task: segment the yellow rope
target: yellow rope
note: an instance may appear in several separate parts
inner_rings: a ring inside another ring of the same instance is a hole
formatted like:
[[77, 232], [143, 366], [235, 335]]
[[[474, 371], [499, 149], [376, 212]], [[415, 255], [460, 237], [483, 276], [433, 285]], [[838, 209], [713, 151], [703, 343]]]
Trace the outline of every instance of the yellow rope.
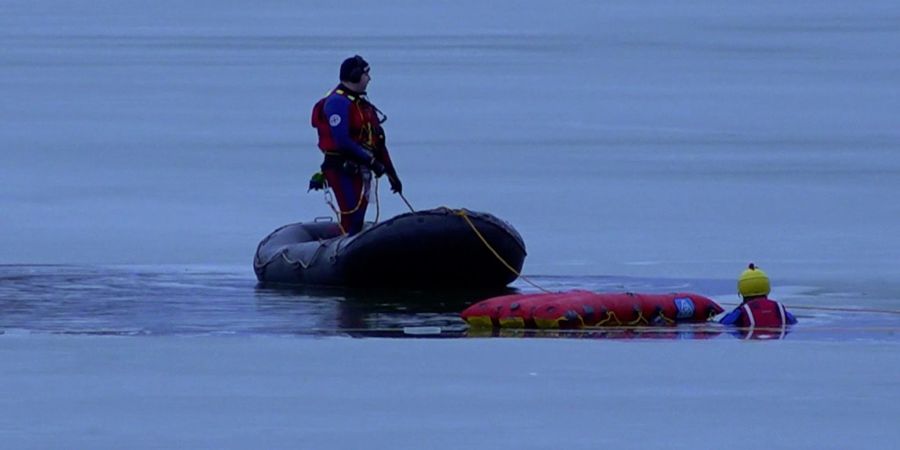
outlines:
[[486, 247], [505, 267], [524, 281], [536, 288], [546, 293], [552, 293], [552, 292], [538, 285], [523, 275], [509, 264], [488, 242], [468, 217], [468, 212], [464, 209], [457, 210], [453, 210], [455, 214], [463, 218]]
[[642, 310], [638, 309], [637, 308], [638, 316], [638, 317], [632, 321], [631, 322], [627, 322], [626, 325], [633, 326], [637, 325], [637, 324], [641, 323], [642, 320], [645, 324], [649, 325], [649, 323], [643, 315]]
[[289, 264], [298, 264], [304, 269], [308, 269], [309, 265], [316, 259], [318, 255], [324, 247], [323, 240], [319, 239], [319, 245], [313, 254], [309, 259], [309, 262], [305, 262], [301, 259], [294, 260], [289, 257], [286, 250], [280, 253], [283, 260]]
[[333, 195], [331, 190], [326, 189], [324, 193], [326, 204], [331, 208], [337, 219], [337, 223], [342, 235], [346, 235], [347, 233], [343, 227], [341, 223], [340, 216], [340, 212], [338, 208], [334, 204], [332, 200]]
[[605, 324], [611, 320], [615, 319], [617, 327], [621, 325], [621, 322], [617, 317], [614, 312], [615, 311], [608, 310], [606, 318], [601, 321], [600, 321], [593, 326], [597, 327], [604, 326]]
[[660, 310], [658, 315], [665, 323], [670, 324], [674, 324], [677, 322], [676, 321], [665, 316], [662, 310]]
[[357, 212], [364, 203], [364, 201], [367, 201], [367, 196], [365, 196], [365, 182], [364, 182], [360, 193], [359, 200], [356, 206], [351, 210], [346, 212], [342, 210], [340, 212], [341, 215], [349, 215]]
[[[366, 192], [367, 182], [363, 176], [363, 181], [357, 205], [350, 211], [344, 211], [335, 206], [331, 198], [333, 196], [330, 190], [326, 189], [325, 192], [325, 200], [334, 213], [342, 235], [348, 234], [341, 224], [341, 215], [349, 215], [357, 212], [368, 199]], [[376, 217], [375, 222], [378, 223], [378, 217], [380, 214], [380, 205], [378, 204], [377, 177], [375, 181], [376, 209]]]

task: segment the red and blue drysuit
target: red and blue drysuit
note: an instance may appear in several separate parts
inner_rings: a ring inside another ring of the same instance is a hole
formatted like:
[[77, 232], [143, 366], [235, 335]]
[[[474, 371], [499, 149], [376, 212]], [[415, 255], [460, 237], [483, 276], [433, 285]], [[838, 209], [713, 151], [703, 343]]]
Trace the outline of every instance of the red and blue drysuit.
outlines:
[[740, 337], [751, 339], [762, 339], [783, 337], [786, 333], [788, 325], [797, 324], [797, 319], [780, 303], [763, 296], [746, 300], [740, 305], [721, 319], [720, 323], [724, 325], [733, 325], [741, 328]]
[[327, 183], [333, 191], [339, 205], [341, 226], [346, 233], [352, 235], [362, 231], [368, 202], [369, 186], [372, 174], [379, 176], [385, 172], [389, 175], [393, 189], [399, 191], [399, 181], [385, 144], [385, 135], [382, 127], [378, 109], [367, 100], [365, 93], [357, 93], [340, 84], [314, 106], [311, 121], [313, 127], [317, 129], [319, 139], [318, 146], [325, 156], [321, 168]]

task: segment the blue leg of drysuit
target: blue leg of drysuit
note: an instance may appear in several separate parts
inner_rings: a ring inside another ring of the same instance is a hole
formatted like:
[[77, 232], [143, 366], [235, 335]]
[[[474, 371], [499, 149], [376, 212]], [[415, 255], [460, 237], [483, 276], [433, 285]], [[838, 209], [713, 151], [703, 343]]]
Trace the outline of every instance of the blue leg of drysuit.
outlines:
[[[352, 235], [360, 232], [363, 227], [368, 202], [365, 198], [360, 201], [360, 197], [362, 193], [363, 181], [363, 177], [361, 173], [349, 174], [340, 169], [324, 169], [323, 173], [336, 198], [341, 214], [341, 226], [347, 234]], [[349, 214], [344, 214], [351, 211], [355, 211]]]

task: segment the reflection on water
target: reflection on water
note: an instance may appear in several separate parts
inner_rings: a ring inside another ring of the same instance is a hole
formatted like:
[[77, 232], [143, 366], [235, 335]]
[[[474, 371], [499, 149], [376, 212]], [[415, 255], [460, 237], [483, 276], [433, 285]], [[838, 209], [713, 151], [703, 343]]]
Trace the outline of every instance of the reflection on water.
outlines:
[[[726, 335], [738, 338], [763, 336], [723, 327], [715, 323], [687, 324], [665, 327], [616, 327], [588, 330], [471, 330], [457, 314], [473, 303], [494, 296], [535, 290], [526, 284], [515, 284], [513, 288], [486, 291], [457, 289], [433, 290], [397, 290], [259, 286], [249, 269], [186, 266], [116, 267], [80, 266], [38, 266], [0, 265], [0, 330], [68, 334], [135, 335], [256, 334], [273, 335], [383, 337], [523, 337], [593, 339], [708, 339]], [[790, 339], [840, 340], [853, 339], [896, 339], [900, 334], [900, 314], [825, 311], [801, 308], [800, 323], [784, 335]], [[691, 291], [719, 297], [733, 290], [732, 281], [653, 279], [602, 276], [590, 277], [531, 277], [533, 281], [550, 290], [583, 289], [598, 291], [666, 292]]]
[[713, 324], [680, 324], [676, 326], [650, 326], [634, 327], [624, 326], [592, 328], [577, 330], [536, 330], [514, 329], [469, 329], [466, 335], [470, 337], [495, 337], [524, 338], [528, 337], [543, 338], [599, 339], [622, 340], [671, 339], [679, 340], [710, 339], [721, 335], [725, 331], [724, 327]]
[[181, 267], [0, 266], [0, 329], [17, 329], [41, 332], [138, 335], [143, 334], [276, 334], [309, 335], [357, 334], [364, 331], [374, 335], [408, 327], [440, 327], [443, 333], [461, 335], [467, 327], [457, 314], [468, 305], [487, 297], [514, 292], [510, 289], [486, 291], [472, 290], [412, 291], [298, 287], [269, 287], [257, 285], [252, 273], [240, 270]]
[[352, 289], [347, 288], [267, 286], [258, 285], [255, 289], [258, 311], [262, 314], [299, 317], [309, 314], [311, 302], [326, 301], [332, 309], [326, 314], [319, 315], [320, 323], [313, 331], [323, 333], [333, 333], [337, 331], [353, 335], [368, 336], [419, 335], [412, 333], [403, 333], [404, 328], [416, 328], [439, 327], [441, 335], [463, 335], [467, 327], [459, 316], [459, 312], [475, 302], [494, 296], [516, 292], [513, 288], [486, 290], [414, 290]]

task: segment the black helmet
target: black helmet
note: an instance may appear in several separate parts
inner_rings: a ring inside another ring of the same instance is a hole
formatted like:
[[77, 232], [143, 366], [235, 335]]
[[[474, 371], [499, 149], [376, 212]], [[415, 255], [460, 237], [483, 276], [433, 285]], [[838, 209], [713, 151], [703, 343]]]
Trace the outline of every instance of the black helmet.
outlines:
[[361, 76], [369, 71], [369, 65], [360, 55], [356, 55], [346, 59], [342, 62], [340, 69], [340, 80], [356, 83], [360, 82]]

